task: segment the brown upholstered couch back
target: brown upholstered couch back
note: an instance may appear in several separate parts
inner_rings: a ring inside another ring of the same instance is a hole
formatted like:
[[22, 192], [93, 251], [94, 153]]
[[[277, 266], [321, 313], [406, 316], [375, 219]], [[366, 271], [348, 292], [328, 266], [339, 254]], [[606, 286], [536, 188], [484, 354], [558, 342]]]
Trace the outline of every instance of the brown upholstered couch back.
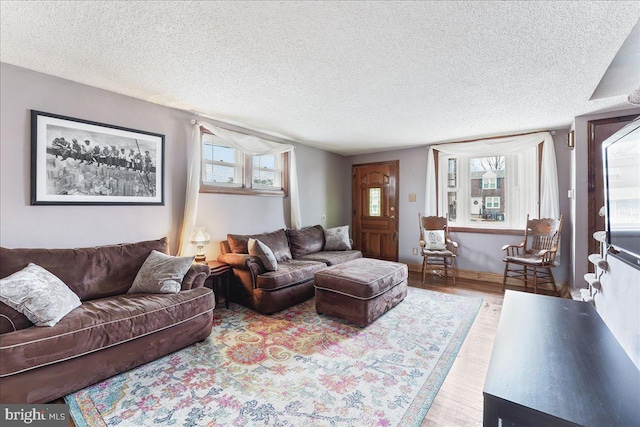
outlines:
[[83, 301], [123, 294], [127, 292], [140, 268], [153, 249], [167, 254], [168, 248], [167, 238], [130, 244], [124, 244], [78, 249], [14, 249], [0, 248], [0, 278], [6, 277], [24, 268], [30, 263], [34, 263], [46, 269], [61, 279]]

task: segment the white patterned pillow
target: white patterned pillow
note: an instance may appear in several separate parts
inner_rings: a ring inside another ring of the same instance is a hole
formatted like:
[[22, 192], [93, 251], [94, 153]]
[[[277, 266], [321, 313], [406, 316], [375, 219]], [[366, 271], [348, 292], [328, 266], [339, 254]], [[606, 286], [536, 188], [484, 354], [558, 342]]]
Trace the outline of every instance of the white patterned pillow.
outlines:
[[71, 289], [55, 275], [36, 264], [30, 263], [27, 267], [11, 275], [0, 280], [0, 301], [24, 315], [37, 326], [53, 326], [63, 317], [75, 308], [81, 305], [81, 301]]
[[258, 257], [267, 271], [277, 271], [277, 260], [273, 252], [267, 245], [256, 239], [249, 238], [248, 243], [248, 254]]
[[195, 256], [181, 257], [175, 257], [153, 250], [147, 258], [138, 272], [135, 278], [132, 286], [127, 293], [179, 293], [185, 275], [191, 266], [194, 260]]
[[428, 250], [445, 250], [446, 248], [444, 230], [424, 230], [423, 239], [425, 243], [424, 248]]
[[338, 251], [349, 250], [351, 249], [351, 245], [349, 237], [349, 226], [347, 225], [345, 226], [336, 227], [325, 230], [325, 239], [326, 241], [324, 251]]

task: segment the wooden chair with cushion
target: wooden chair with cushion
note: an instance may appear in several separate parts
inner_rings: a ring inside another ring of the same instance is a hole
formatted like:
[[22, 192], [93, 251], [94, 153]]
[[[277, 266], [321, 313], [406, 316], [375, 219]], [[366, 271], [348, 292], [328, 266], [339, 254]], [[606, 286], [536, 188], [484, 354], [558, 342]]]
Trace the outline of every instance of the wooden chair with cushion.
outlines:
[[423, 217], [418, 214], [419, 218], [421, 255], [423, 256], [422, 271], [422, 283], [425, 284], [426, 274], [428, 270], [443, 271], [446, 278], [451, 270], [453, 283], [455, 285], [456, 270], [455, 263], [458, 244], [450, 239], [446, 217], [431, 216]]
[[559, 219], [550, 218], [530, 219], [528, 215], [524, 239], [519, 245], [506, 245], [502, 248], [506, 253], [506, 257], [502, 260], [506, 263], [503, 279], [503, 291], [504, 291], [508, 277], [523, 281], [526, 289], [531, 281], [533, 284], [534, 292], [538, 293], [538, 284], [551, 283], [558, 297], [559, 293], [551, 268], [556, 266], [556, 254], [560, 239], [563, 218], [561, 214]]

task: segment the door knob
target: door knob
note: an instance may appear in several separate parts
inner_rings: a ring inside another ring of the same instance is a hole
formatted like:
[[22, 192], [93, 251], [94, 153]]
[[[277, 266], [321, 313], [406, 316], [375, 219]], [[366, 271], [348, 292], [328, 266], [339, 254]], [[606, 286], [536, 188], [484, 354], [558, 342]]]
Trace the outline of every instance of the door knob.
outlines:
[[395, 219], [395, 216], [393, 215], [390, 216], [391, 219]]

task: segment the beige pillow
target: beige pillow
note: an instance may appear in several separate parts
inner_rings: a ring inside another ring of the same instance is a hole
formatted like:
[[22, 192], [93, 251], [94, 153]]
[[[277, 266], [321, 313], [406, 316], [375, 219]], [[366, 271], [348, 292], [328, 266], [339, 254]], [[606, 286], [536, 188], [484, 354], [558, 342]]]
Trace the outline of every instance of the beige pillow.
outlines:
[[351, 250], [351, 245], [349, 235], [349, 225], [344, 226], [336, 227], [325, 230], [325, 237], [326, 241], [324, 249], [326, 251], [336, 251]]
[[132, 286], [127, 293], [176, 293], [180, 292], [182, 280], [194, 261], [195, 256], [181, 257], [175, 257], [153, 250], [147, 258], [138, 272], [135, 278]]
[[30, 263], [27, 267], [11, 275], [0, 280], [0, 301], [24, 315], [37, 326], [53, 326], [63, 317], [75, 308], [81, 305], [81, 301], [73, 291], [55, 275], [36, 264]]
[[446, 246], [444, 230], [424, 230], [423, 239], [425, 243], [424, 248], [428, 250], [445, 250]]
[[249, 254], [258, 257], [267, 271], [277, 271], [277, 261], [273, 252], [270, 248], [259, 240], [251, 238], [249, 238], [248, 243], [248, 250]]

